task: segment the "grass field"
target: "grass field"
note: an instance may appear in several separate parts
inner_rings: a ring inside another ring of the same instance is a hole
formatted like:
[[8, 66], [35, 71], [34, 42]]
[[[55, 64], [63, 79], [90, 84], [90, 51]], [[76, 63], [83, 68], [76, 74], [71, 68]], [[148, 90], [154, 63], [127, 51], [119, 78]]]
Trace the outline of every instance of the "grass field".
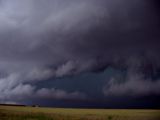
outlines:
[[160, 110], [124, 110], [126, 109], [121, 110], [113, 109], [74, 109], [56, 108], [49, 108], [31, 107], [24, 107], [6, 106], [0, 106], [0, 120], [160, 120]]

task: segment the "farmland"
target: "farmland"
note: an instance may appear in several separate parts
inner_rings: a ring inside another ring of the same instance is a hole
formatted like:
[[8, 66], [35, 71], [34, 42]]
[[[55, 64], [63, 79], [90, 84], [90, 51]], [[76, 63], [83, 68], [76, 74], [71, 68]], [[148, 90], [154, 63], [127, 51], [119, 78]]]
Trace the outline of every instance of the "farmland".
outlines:
[[20, 107], [14, 106], [0, 106], [0, 120], [160, 120], [160, 110], [140, 110], [118, 109], [75, 109], [57, 108], [52, 108], [34, 107], [26, 107], [18, 106]]

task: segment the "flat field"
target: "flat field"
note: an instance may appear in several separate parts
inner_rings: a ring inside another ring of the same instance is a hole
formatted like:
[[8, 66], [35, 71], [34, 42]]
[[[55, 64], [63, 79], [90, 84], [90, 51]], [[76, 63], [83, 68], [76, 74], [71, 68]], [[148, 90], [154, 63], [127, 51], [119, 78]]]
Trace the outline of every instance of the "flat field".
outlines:
[[148, 110], [142, 109], [144, 110], [140, 110], [132, 109], [134, 110], [128, 109], [75, 109], [57, 108], [52, 108], [34, 107], [25, 107], [7, 106], [0, 106], [0, 120], [160, 120], [160, 110]]

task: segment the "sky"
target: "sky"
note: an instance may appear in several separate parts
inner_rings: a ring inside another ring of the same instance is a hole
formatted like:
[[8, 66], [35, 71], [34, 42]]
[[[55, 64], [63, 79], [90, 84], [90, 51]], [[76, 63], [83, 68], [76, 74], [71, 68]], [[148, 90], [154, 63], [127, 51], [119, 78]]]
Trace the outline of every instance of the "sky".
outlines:
[[6, 103], [47, 106], [62, 107], [76, 107], [99, 108], [160, 108], [160, 53], [160, 4], [159, 0], [66, 0], [0, 0], [0, 103]]

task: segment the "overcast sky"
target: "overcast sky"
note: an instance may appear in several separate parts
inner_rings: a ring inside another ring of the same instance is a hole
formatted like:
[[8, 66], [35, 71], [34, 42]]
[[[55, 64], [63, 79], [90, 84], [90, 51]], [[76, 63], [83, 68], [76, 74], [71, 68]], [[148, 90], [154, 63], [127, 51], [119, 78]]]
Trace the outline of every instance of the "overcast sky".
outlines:
[[0, 103], [4, 103], [35, 104], [48, 106], [77, 107], [144, 107], [160, 107], [159, 101], [160, 99], [160, 15], [160, 4], [159, 0], [37, 0], [0, 0]]

